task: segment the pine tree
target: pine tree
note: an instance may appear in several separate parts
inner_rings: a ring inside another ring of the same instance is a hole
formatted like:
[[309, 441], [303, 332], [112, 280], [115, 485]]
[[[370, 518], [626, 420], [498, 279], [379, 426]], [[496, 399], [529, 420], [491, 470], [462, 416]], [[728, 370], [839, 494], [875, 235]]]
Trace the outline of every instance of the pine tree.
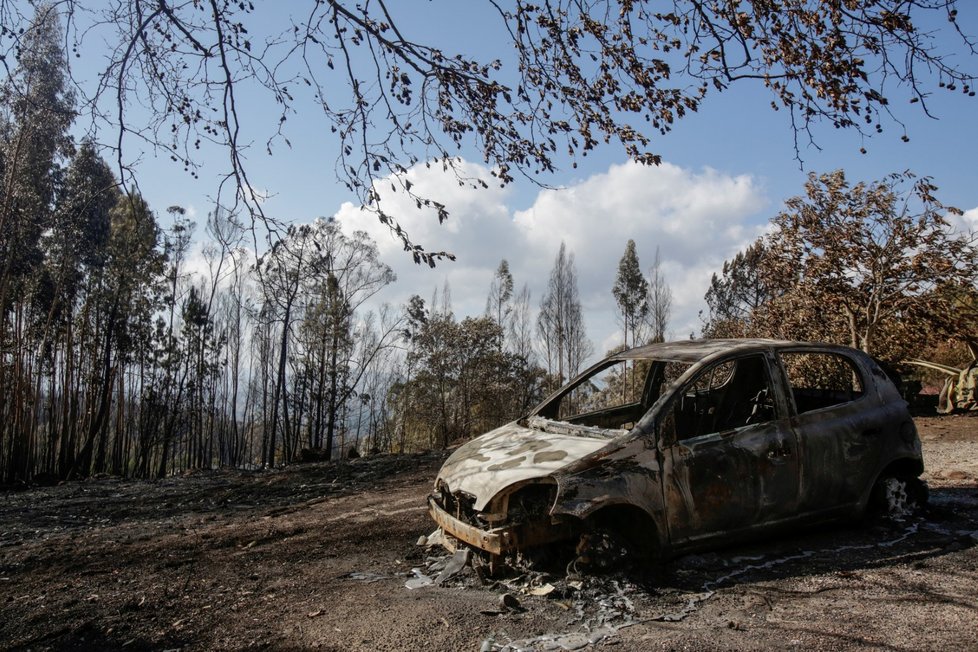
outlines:
[[623, 327], [624, 345], [629, 347], [629, 336], [631, 332], [631, 346], [638, 345], [637, 334], [639, 326], [645, 319], [649, 312], [648, 294], [649, 290], [649, 284], [642, 273], [637, 254], [634, 240], [629, 239], [619, 264], [617, 276], [612, 290], [619, 312], [619, 318]]
[[501, 328], [506, 329], [513, 309], [511, 302], [513, 296], [514, 284], [507, 260], [502, 259], [493, 277], [487, 298], [485, 313], [497, 323]]

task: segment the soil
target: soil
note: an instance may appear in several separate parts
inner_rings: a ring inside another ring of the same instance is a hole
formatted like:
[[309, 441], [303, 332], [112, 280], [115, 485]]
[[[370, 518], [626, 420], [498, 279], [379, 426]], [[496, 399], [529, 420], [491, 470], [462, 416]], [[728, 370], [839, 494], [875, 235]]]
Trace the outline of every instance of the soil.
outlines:
[[898, 522], [882, 521], [798, 532], [795, 536], [679, 559], [646, 576], [516, 573], [503, 582], [483, 582], [471, 566], [440, 583], [409, 589], [406, 584], [428, 584], [451, 557], [417, 542], [434, 529], [425, 512], [425, 497], [444, 455], [380, 456], [261, 472], [208, 472], [147, 483], [104, 478], [0, 494], [0, 648], [16, 650], [209, 650], [236, 649], [415, 650], [615, 649], [620, 650], [699, 649], [975, 649], [978, 597], [978, 417], [965, 415], [918, 418], [932, 500], [924, 515]]

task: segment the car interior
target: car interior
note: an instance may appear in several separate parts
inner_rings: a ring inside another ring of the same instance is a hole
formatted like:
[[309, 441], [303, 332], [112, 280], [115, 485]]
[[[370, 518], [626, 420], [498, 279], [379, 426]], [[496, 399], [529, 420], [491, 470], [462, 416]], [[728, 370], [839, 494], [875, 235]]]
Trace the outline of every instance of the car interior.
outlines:
[[677, 439], [687, 439], [712, 433], [730, 431], [750, 425], [766, 422], [774, 418], [774, 406], [767, 365], [763, 356], [754, 355], [724, 362], [707, 369], [683, 390], [683, 394], [675, 409]]

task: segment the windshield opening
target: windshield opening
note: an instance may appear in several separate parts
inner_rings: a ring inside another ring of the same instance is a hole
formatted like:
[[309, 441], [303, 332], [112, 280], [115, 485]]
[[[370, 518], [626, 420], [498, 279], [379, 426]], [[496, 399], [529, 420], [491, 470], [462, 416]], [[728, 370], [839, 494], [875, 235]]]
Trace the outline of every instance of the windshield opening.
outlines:
[[666, 387], [675, 382], [689, 367], [689, 363], [641, 359], [620, 359], [609, 361], [595, 368], [566, 386], [558, 394], [535, 411], [532, 415], [576, 426], [613, 430], [631, 430], [658, 399]]

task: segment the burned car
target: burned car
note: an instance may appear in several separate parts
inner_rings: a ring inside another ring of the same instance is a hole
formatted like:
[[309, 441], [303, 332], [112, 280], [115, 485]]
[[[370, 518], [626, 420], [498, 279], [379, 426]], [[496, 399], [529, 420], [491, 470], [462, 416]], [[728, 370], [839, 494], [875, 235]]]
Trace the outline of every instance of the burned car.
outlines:
[[491, 559], [564, 540], [582, 540], [596, 531], [613, 532], [634, 551], [657, 558], [720, 545], [793, 526], [858, 517], [874, 504], [901, 515], [926, 501], [920, 441], [906, 404], [887, 375], [869, 355], [843, 346], [767, 340], [691, 340], [643, 346], [609, 357], [578, 376], [522, 418], [462, 445], [442, 465], [428, 508], [449, 546], [461, 542], [489, 554]]

